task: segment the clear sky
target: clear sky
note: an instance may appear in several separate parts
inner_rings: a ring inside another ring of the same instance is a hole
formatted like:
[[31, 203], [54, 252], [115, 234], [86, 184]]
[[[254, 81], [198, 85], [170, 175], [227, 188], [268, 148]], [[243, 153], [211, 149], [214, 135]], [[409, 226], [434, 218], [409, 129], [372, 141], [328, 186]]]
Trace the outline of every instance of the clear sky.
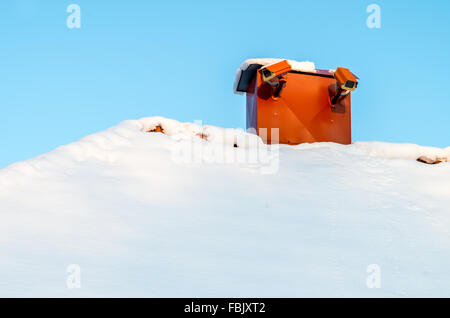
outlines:
[[[450, 146], [450, 0], [421, 1], [393, 0], [302, 1], [232, 0], [153, 1], [149, 0], [108, 1], [96, 0], [15, 0], [0, 2], [0, 147], [0, 167], [29, 158], [115, 125], [124, 120], [159, 115], [183, 121], [201, 120], [206, 124], [236, 128], [245, 126], [245, 97], [232, 94], [232, 86], [236, 70], [244, 59], [256, 57], [273, 57], [315, 61], [317, 68], [329, 69], [345, 65], [360, 77], [360, 85], [353, 97], [353, 141], [371, 141], [409, 142], [442, 147]], [[73, 2], [81, 7], [81, 29], [69, 29], [66, 24], [67, 8]], [[381, 9], [381, 29], [369, 29], [366, 24], [368, 4], [377, 3]]]

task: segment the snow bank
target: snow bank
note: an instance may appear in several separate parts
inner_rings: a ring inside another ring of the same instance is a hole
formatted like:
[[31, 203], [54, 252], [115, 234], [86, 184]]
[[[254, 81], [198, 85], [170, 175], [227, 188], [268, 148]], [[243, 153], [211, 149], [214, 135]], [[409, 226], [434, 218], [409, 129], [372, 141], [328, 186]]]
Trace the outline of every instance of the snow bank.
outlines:
[[431, 159], [436, 160], [448, 161], [450, 158], [450, 147], [444, 148], [430, 147], [407, 143], [370, 142], [356, 142], [351, 145], [344, 146], [342, 145], [331, 143], [325, 143], [303, 144], [294, 147], [297, 149], [302, 150], [326, 147], [337, 150], [344, 151], [357, 155], [364, 156], [368, 156], [382, 158], [398, 159], [417, 160], [420, 156], [425, 156]]
[[[347, 146], [325, 143], [273, 147], [262, 145], [257, 137], [238, 130], [180, 122], [159, 117], [129, 121], [32, 159], [12, 165], [0, 171], [0, 296], [51, 296], [74, 297], [84, 296], [207, 297], [329, 297], [333, 296], [390, 297], [450, 296], [450, 231], [450, 163], [427, 165], [414, 161], [418, 155], [440, 156], [449, 154], [449, 150], [402, 144], [362, 142]], [[262, 148], [280, 166], [272, 173], [262, 173], [259, 167], [265, 163], [251, 160], [252, 150]], [[75, 263], [81, 270], [81, 288], [69, 289], [65, 283], [70, 274], [65, 270]], [[381, 288], [368, 288], [367, 281], [373, 267], [381, 270]], [[176, 160], [177, 151], [186, 147], [204, 155], [185, 161]], [[220, 161], [211, 160], [224, 153], [233, 155], [236, 160]], [[147, 133], [160, 125], [165, 133]]]
[[[237, 70], [234, 82], [233, 89], [234, 93], [239, 94], [245, 94], [242, 92], [237, 91], [238, 84], [241, 78], [242, 72], [248, 69], [249, 65], [257, 64], [265, 66], [282, 61], [285, 59], [269, 58], [254, 58], [252, 59], [248, 59], [242, 63], [238, 70]], [[315, 63], [307, 61], [301, 62], [293, 60], [288, 60], [289, 63], [294, 71], [297, 71], [314, 73], [316, 72]]]
[[232, 146], [234, 147], [245, 148], [260, 146], [264, 146], [264, 145], [260, 138], [254, 134], [248, 133], [241, 129], [228, 129], [210, 125], [203, 125], [201, 122], [197, 123], [181, 123], [174, 120], [161, 117], [151, 117], [141, 119], [137, 122], [141, 131], [147, 132], [155, 129], [158, 125], [164, 130], [164, 134], [176, 139], [180, 139], [193, 138], [197, 139], [200, 137], [209, 142]]

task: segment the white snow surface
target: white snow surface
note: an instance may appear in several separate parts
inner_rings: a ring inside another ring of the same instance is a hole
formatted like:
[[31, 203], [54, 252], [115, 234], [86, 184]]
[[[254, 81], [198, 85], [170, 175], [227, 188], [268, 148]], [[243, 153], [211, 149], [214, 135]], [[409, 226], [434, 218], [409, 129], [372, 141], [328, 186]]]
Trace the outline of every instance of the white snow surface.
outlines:
[[[236, 91], [243, 71], [247, 70], [249, 66], [255, 64], [259, 64], [265, 66], [273, 64], [284, 60], [285, 59], [273, 58], [251, 58], [253, 59], [248, 59], [243, 62], [237, 71], [236, 74], [233, 86], [233, 93], [241, 95], [246, 93], [244, 92]], [[303, 61], [303, 62], [292, 60], [287, 60], [292, 68], [292, 70], [297, 71], [314, 73], [316, 72], [315, 63], [308, 61]]]
[[[450, 163], [427, 165], [414, 161], [419, 155], [442, 157], [450, 155], [450, 148], [442, 149], [406, 144], [393, 144], [377, 142], [359, 142], [347, 146], [330, 143], [307, 144], [296, 146], [268, 146], [270, 158], [278, 160], [279, 168], [273, 173], [262, 173], [258, 163], [219, 162], [223, 152], [237, 156], [247, 154], [255, 147], [264, 147], [258, 137], [237, 130], [183, 123], [158, 117], [129, 121], [27, 161], [14, 164], [0, 171], [0, 296], [77, 297], [330, 297], [414, 297], [450, 297]], [[201, 160], [180, 162], [173, 153], [187, 145], [203, 153]], [[67, 288], [66, 281], [71, 273], [65, 271], [70, 264], [78, 264], [81, 270], [81, 288]], [[366, 272], [372, 263], [380, 267], [380, 288], [368, 288], [366, 282], [373, 273]], [[166, 133], [146, 133], [160, 124]], [[203, 133], [208, 140], [200, 139], [198, 133]]]

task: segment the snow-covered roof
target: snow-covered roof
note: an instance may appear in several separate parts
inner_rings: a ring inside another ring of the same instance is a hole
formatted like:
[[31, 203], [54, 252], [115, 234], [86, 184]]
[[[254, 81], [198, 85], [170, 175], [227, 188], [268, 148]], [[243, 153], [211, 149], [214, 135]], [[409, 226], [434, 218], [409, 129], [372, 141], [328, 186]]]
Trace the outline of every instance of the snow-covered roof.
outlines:
[[[449, 297], [450, 237], [450, 162], [430, 167], [415, 161], [418, 156], [450, 156], [450, 148], [442, 149], [415, 145], [366, 142], [346, 146], [333, 143], [319, 143], [294, 146], [281, 145], [272, 152], [273, 145], [264, 146], [257, 136], [240, 131], [180, 122], [160, 117], [128, 121], [36, 158], [0, 169], [0, 212], [1, 280], [0, 297], [117, 297], [225, 297], [241, 295], [276, 297], [292, 296], [351, 297], [373, 297], [374, 289], [364, 288], [366, 266], [381, 263], [383, 272], [399, 271], [399, 275], [386, 274], [389, 281], [375, 295], [389, 297], [405, 292], [412, 297]], [[64, 288], [64, 277], [54, 271], [64, 272], [66, 265], [80, 263], [82, 286], [79, 290]], [[275, 174], [262, 174], [261, 168], [281, 165]], [[160, 125], [164, 133], [146, 133]], [[412, 285], [411, 276], [420, 282]], [[207, 136], [206, 140], [200, 138], [199, 133]]]
[[[248, 59], [242, 63], [238, 70], [237, 70], [233, 88], [234, 93], [239, 94], [245, 93], [249, 83], [257, 69], [281, 61], [285, 59], [271, 58], [254, 58], [252, 59]], [[314, 62], [306, 61], [301, 62], [293, 60], [288, 60], [288, 62], [291, 66], [293, 71], [313, 73], [317, 73]]]

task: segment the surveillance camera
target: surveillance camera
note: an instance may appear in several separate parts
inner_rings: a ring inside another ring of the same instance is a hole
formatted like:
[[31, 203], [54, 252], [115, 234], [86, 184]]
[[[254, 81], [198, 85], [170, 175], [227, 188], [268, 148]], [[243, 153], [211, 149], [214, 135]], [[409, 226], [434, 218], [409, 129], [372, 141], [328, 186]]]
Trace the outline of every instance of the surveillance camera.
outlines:
[[337, 81], [338, 87], [339, 87], [343, 90], [347, 91], [347, 93], [355, 90], [356, 89], [358, 84], [357, 79], [350, 71], [350, 70], [346, 68], [338, 67], [335, 72], [334, 76]]
[[268, 82], [274, 78], [277, 77], [281, 77], [293, 69], [292, 68], [290, 64], [289, 64], [287, 60], [284, 60], [279, 62], [268, 65], [260, 69], [259, 71], [262, 76], [262, 78], [264, 82]]
[[331, 100], [331, 105], [334, 106], [338, 101], [341, 97], [345, 98], [345, 96], [356, 89], [358, 85], [357, 77], [351, 73], [349, 69], [340, 67], [335, 70], [334, 76], [336, 80], [336, 88]]

